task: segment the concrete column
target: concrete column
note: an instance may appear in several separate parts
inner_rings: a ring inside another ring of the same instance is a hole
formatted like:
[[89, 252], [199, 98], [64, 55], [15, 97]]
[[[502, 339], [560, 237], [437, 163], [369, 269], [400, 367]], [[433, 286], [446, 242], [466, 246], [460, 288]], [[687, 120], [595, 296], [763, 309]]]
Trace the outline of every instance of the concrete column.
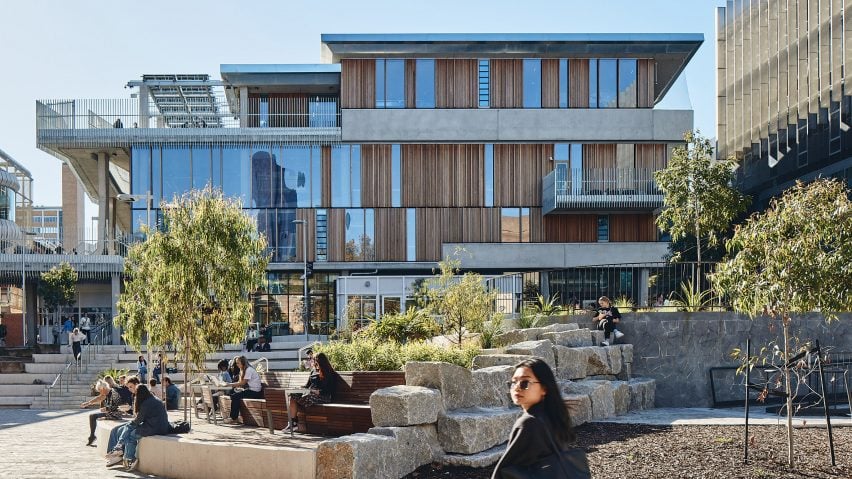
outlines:
[[149, 118], [149, 93], [147, 85], [139, 85], [139, 117], [138, 126], [141, 128], [148, 128]]
[[248, 125], [248, 92], [247, 87], [240, 87], [239, 90], [240, 121], [240, 127], [245, 129]]
[[62, 209], [63, 213], [62, 236], [61, 241], [63, 250], [70, 253], [76, 248], [80, 247], [80, 242], [85, 239], [85, 225], [84, 194], [82, 186], [68, 165], [63, 163], [62, 168], [61, 184], [62, 192]]
[[[119, 274], [115, 274], [111, 276], [111, 299], [112, 317], [110, 321], [117, 315], [117, 304], [121, 291], [121, 283]], [[117, 345], [121, 344], [121, 329], [113, 324], [112, 335], [112, 344]]]
[[98, 219], [98, 233], [97, 250], [98, 254], [102, 254], [110, 242], [110, 228], [112, 228], [112, 224], [109, 220], [110, 216], [109, 212], [110, 208], [109, 187], [109, 154], [106, 152], [98, 152], [97, 157], [98, 185], [98, 204], [99, 208]]
[[639, 278], [638, 297], [636, 307], [639, 308], [643, 308], [648, 306], [649, 274], [649, 268], [642, 268], [639, 272]]

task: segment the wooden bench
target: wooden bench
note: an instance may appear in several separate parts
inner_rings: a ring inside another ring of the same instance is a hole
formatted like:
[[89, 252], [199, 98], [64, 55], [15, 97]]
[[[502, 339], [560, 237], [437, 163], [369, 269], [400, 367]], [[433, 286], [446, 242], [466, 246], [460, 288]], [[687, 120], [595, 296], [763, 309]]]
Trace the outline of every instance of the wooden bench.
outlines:
[[315, 405], [308, 408], [298, 407], [297, 416], [300, 427], [306, 432], [313, 434], [340, 436], [368, 431], [373, 425], [369, 403], [370, 396], [375, 390], [386, 387], [405, 384], [405, 376], [403, 371], [383, 371], [375, 372], [357, 371], [355, 372], [339, 372], [342, 382], [337, 385], [333, 403]]
[[[260, 374], [261, 380], [264, 385], [264, 399], [243, 399], [240, 411], [241, 422], [245, 425], [267, 427], [271, 432], [275, 429], [283, 429], [287, 423], [286, 396], [288, 390], [301, 389], [310, 377], [308, 372], [279, 372], [265, 372]], [[230, 397], [227, 402], [230, 409]], [[220, 408], [222, 403], [220, 398]]]

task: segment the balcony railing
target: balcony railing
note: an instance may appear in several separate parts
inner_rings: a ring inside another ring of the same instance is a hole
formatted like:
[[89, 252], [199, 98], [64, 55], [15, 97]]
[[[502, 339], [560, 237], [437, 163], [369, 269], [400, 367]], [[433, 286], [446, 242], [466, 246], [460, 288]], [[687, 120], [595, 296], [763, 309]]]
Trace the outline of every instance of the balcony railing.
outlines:
[[543, 214], [568, 210], [650, 210], [662, 206], [663, 198], [653, 177], [654, 170], [648, 169], [622, 168], [601, 169], [589, 168], [567, 168], [557, 167], [544, 178], [542, 186], [543, 190]]

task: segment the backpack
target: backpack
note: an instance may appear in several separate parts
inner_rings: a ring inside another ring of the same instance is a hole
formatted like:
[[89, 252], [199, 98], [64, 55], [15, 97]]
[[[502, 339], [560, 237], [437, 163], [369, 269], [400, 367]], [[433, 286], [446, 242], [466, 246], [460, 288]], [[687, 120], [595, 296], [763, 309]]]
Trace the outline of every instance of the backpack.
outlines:
[[190, 432], [191, 427], [189, 423], [185, 421], [174, 421], [176, 422], [169, 423], [169, 427], [168, 434], [182, 434]]

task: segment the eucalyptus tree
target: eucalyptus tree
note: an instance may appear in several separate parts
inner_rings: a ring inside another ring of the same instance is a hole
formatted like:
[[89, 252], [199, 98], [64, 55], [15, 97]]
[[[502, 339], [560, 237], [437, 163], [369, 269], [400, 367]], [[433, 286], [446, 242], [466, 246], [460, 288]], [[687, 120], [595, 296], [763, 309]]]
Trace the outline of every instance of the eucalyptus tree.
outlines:
[[[728, 229], [733, 219], [744, 212], [750, 200], [733, 187], [734, 177], [732, 160], [713, 161], [713, 148], [709, 140], [697, 132], [687, 131], [684, 135], [685, 146], [675, 147], [666, 168], [654, 173], [655, 180], [664, 197], [663, 207], [656, 221], [659, 229], [670, 232], [673, 242], [689, 236], [695, 236], [698, 268], [701, 272], [702, 255], [702, 238], [706, 238], [708, 245], [716, 245], [720, 233]], [[695, 290], [699, 290], [698, 274], [695, 276]]]
[[62, 307], [71, 305], [75, 302], [76, 294], [76, 286], [78, 279], [78, 274], [69, 263], [63, 262], [40, 274], [39, 292], [48, 310], [58, 313], [61, 318]]
[[184, 359], [184, 387], [193, 367], [202, 370], [208, 353], [241, 339], [252, 317], [251, 295], [263, 282], [268, 260], [265, 238], [259, 235], [253, 220], [243, 212], [239, 202], [222, 196], [221, 192], [209, 188], [202, 190], [194, 190], [163, 205], [165, 229], [148, 235], [146, 241], [132, 246], [125, 263], [126, 283], [118, 303], [117, 325], [123, 327], [125, 340], [139, 351], [143, 339], [147, 334], [149, 346], [159, 348], [170, 344]]
[[805, 342], [796, 346], [791, 336], [792, 314], [819, 311], [828, 322], [835, 320], [838, 312], [852, 310], [852, 206], [849, 199], [850, 192], [841, 181], [820, 179], [807, 184], [799, 182], [772, 203], [765, 212], [753, 215], [743, 224], [736, 227], [733, 238], [726, 244], [731, 258], [720, 264], [712, 278], [715, 290], [729, 298], [734, 309], [753, 316], [765, 314], [780, 321], [784, 343], [774, 350], [781, 369], [786, 391], [788, 450], [788, 462], [793, 465], [792, 397], [791, 378], [795, 368], [789, 364], [790, 358], [808, 346]]

